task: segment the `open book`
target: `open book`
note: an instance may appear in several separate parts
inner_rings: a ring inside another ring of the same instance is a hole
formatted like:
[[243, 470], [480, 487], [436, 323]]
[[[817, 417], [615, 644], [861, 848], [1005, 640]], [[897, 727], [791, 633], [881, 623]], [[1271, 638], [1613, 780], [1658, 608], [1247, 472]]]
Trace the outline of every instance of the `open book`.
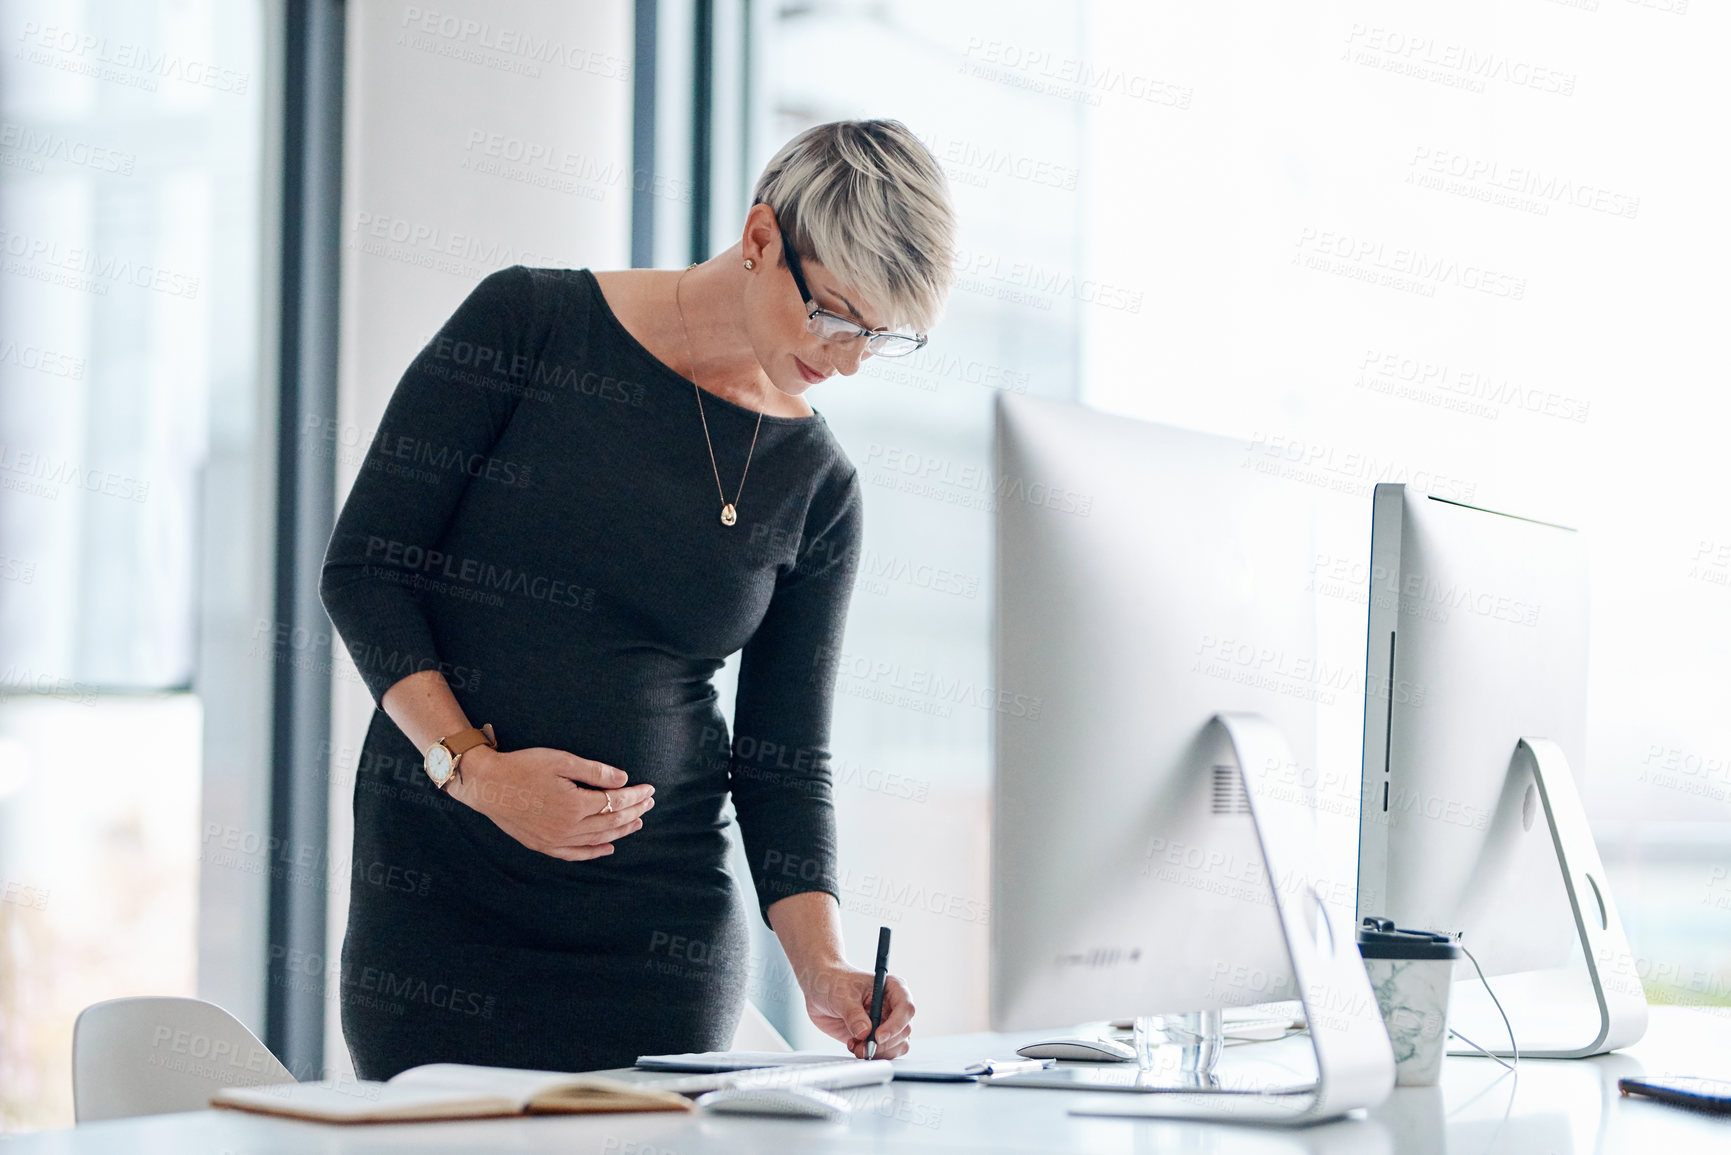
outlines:
[[399, 1122], [541, 1113], [621, 1112], [694, 1109], [690, 1100], [680, 1094], [594, 1075], [440, 1063], [413, 1067], [384, 1082], [340, 1080], [223, 1089], [210, 1100], [213, 1106], [330, 1122]]

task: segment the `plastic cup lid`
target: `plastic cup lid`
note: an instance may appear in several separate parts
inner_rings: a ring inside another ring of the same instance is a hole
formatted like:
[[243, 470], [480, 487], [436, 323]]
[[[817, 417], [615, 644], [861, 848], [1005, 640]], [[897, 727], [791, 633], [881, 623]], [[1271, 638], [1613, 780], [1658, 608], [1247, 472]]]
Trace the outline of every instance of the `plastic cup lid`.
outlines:
[[1436, 932], [1414, 931], [1397, 928], [1382, 929], [1361, 925], [1358, 930], [1358, 946], [1362, 958], [1373, 959], [1452, 960], [1462, 957], [1462, 950], [1452, 936]]

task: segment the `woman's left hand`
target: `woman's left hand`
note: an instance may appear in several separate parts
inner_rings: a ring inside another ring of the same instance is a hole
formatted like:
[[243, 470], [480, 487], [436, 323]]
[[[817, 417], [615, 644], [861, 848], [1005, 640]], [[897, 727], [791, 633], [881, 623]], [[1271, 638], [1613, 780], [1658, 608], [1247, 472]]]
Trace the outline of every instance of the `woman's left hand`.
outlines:
[[[812, 1022], [827, 1035], [845, 1043], [856, 1058], [865, 1058], [867, 1040], [872, 1037], [870, 1014], [875, 974], [838, 963], [798, 976], [805, 995], [807, 1012]], [[915, 1008], [903, 982], [891, 973], [886, 980], [881, 1023], [876, 1032], [875, 1059], [893, 1058], [907, 1053]]]

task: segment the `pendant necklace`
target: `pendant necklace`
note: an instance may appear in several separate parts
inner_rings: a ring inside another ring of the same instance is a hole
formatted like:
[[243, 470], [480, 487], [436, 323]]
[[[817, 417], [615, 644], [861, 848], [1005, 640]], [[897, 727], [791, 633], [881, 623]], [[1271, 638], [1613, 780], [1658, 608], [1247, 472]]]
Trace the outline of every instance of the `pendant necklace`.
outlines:
[[725, 526], [734, 526], [737, 521], [737, 508], [761, 423], [763, 412], [759, 410], [757, 424], [736, 495], [732, 502], [728, 502], [723, 491], [701, 398], [701, 391], [695, 380], [696, 375], [695, 361], [692, 355], [688, 331], [679, 297], [679, 288], [686, 274], [697, 265], [694, 261], [680, 276], [675, 287], [675, 301], [680, 320], [685, 349], [691, 370], [700, 416], [717, 486], [718, 495], [722, 503], [720, 521]]

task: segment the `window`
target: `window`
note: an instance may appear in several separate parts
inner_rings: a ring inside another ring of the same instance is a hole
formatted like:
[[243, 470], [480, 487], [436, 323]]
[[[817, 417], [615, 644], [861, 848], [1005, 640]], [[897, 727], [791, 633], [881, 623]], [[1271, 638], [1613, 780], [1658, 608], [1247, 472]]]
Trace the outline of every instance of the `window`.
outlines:
[[[245, 475], [254, 446], [258, 364], [262, 16], [255, 4], [104, 0], [80, 6], [23, 2], [6, 6], [7, 65], [0, 75], [0, 656], [0, 1129], [69, 1125], [71, 1022], [89, 1002], [130, 994], [194, 994], [197, 988], [205, 703], [197, 692], [209, 583], [247, 582], [246, 537], [208, 535], [246, 494], [211, 490]], [[245, 598], [232, 587], [214, 605]]]

